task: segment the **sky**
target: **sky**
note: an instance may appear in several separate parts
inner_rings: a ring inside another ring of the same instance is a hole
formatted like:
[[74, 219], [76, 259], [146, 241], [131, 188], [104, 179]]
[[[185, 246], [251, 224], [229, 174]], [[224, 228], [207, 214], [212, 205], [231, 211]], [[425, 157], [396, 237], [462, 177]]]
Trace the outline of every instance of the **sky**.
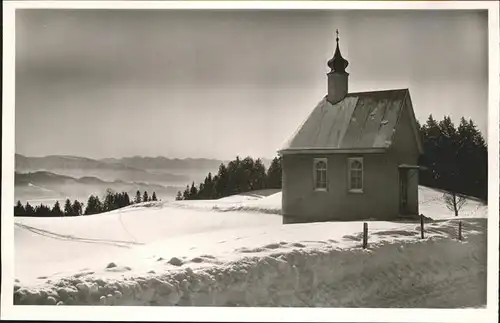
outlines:
[[335, 47], [335, 30], [339, 29], [341, 54], [349, 61], [349, 92], [409, 88], [417, 120], [424, 122], [431, 113], [437, 120], [449, 114], [456, 123], [461, 116], [472, 119], [486, 137], [488, 101], [488, 40], [486, 11], [326, 11], [309, 10], [282, 11], [120, 10], [62, 10], [18, 9], [16, 13], [16, 110], [15, 136], [16, 152], [28, 156], [40, 156], [58, 154], [83, 156], [91, 158], [121, 157], [137, 155], [150, 156], [232, 159], [235, 155], [272, 158], [327, 92], [327, 60], [332, 57]]

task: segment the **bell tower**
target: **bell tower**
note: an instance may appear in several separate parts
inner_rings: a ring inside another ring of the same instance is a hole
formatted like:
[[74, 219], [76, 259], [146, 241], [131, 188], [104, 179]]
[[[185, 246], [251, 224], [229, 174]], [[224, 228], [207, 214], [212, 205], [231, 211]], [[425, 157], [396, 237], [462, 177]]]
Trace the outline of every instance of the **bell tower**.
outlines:
[[341, 101], [345, 98], [348, 93], [348, 78], [349, 74], [345, 70], [348, 65], [348, 61], [342, 57], [339, 47], [339, 33], [337, 28], [336, 33], [336, 49], [333, 58], [329, 60], [327, 64], [331, 70], [327, 73], [328, 83], [328, 88], [327, 99], [331, 104], [335, 104]]

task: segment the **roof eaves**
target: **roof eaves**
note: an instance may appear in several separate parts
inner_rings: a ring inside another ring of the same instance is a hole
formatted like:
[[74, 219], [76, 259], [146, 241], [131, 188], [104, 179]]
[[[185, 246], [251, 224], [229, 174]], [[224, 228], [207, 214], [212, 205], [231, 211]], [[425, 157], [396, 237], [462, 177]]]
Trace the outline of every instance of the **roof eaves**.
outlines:
[[321, 148], [295, 148], [291, 149], [287, 149], [279, 150], [278, 153], [279, 155], [300, 154], [339, 154], [360, 153], [383, 153], [387, 152], [387, 148], [351, 148], [343, 149]]
[[370, 91], [356, 92], [352, 92], [347, 94], [347, 96], [354, 96], [372, 94], [376, 94], [386, 92], [392, 92], [407, 91], [408, 93], [409, 89], [407, 88], [399, 88], [401, 89], [396, 89], [378, 90]]

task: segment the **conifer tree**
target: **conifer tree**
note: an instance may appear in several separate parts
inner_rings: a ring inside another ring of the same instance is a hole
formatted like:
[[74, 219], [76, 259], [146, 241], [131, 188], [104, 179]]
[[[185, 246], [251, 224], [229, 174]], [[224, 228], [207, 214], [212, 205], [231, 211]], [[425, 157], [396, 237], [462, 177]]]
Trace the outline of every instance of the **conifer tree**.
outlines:
[[73, 212], [75, 216], [79, 216], [82, 215], [83, 211], [83, 203], [80, 202], [76, 200], [74, 200], [72, 207]]
[[226, 192], [223, 196], [233, 195], [242, 192], [243, 172], [243, 168], [239, 156], [236, 156], [236, 159], [228, 163], [227, 170], [228, 178]]
[[215, 194], [214, 198], [218, 198], [226, 196], [228, 196], [229, 190], [229, 181], [228, 170], [224, 164], [220, 164], [217, 176], [217, 180], [215, 184]]
[[193, 182], [189, 192], [190, 199], [197, 199], [197, 195], [198, 191], [194, 183], [195, 182]]
[[190, 198], [190, 189], [188, 184], [186, 187], [186, 188], [183, 193], [183, 200], [189, 200]]
[[113, 194], [114, 196], [114, 200], [115, 210], [116, 208], [120, 208], [124, 206], [124, 197], [123, 193], [119, 193], [117, 192]]
[[214, 197], [214, 183], [211, 172], [210, 171], [204, 181], [204, 190], [203, 197], [209, 199], [215, 198]]
[[107, 189], [105, 193], [105, 195], [103, 205], [103, 210], [104, 212], [114, 210], [118, 208], [117, 202], [117, 197], [115, 193], [110, 189]]
[[98, 196], [95, 196], [95, 205], [96, 213], [100, 213], [104, 211], [104, 207], [102, 202], [100, 200]]
[[100, 213], [103, 211], [103, 207], [100, 201], [98, 196], [95, 196], [91, 195], [88, 200], [84, 215], [90, 215]]
[[[41, 204], [34, 209], [34, 215], [38, 217], [47, 217], [54, 216], [53, 213], [49, 207], [42, 204]], [[55, 203], [58, 205], [59, 205], [57, 202]], [[59, 207], [59, 212], [61, 211]]]
[[26, 214], [25, 208], [24, 207], [20, 201], [18, 201], [14, 208], [14, 216], [25, 216]]
[[127, 192], [125, 192], [124, 195], [124, 202], [125, 206], [127, 206], [131, 204], [130, 198]]
[[195, 199], [204, 199], [204, 195], [205, 193], [204, 188], [204, 184], [202, 183], [200, 183], [198, 188], [197, 189], [197, 193]]
[[275, 157], [272, 161], [267, 173], [267, 188], [273, 188], [277, 189], [281, 188], [282, 184], [281, 182], [282, 180], [282, 172], [281, 161], [281, 157]]
[[60, 217], [64, 215], [62, 211], [60, 206], [59, 201], [56, 201], [53, 207], [51, 212], [53, 217]]
[[64, 216], [74, 216], [75, 214], [74, 215], [73, 207], [69, 198], [67, 199], [66, 199], [64, 207]]
[[143, 201], [145, 202], [149, 201], [149, 197], [147, 191], [144, 191], [143, 197]]
[[28, 203], [30, 202], [27, 202], [25, 208], [24, 207], [26, 215], [27, 216], [31, 216], [35, 215], [35, 209]]
[[266, 176], [266, 170], [264, 164], [263, 164], [261, 159], [260, 158], [255, 161], [254, 168], [252, 175], [252, 181], [251, 185], [253, 190], [259, 190], [265, 188]]
[[253, 181], [252, 179], [254, 171], [254, 160], [250, 157], [248, 156], [242, 160], [239, 165], [239, 169], [237, 169], [238, 178], [239, 178], [238, 192], [247, 192], [253, 190]]
[[137, 190], [136, 195], [134, 201], [135, 204], [140, 203], [141, 203], [141, 194], [139, 190]]
[[153, 192], [152, 196], [151, 200], [152, 198], [152, 201], [157, 201], [157, 197], [155, 192]]
[[458, 153], [461, 147], [458, 141], [457, 132], [450, 117], [445, 116], [443, 120], [439, 122], [439, 126], [441, 133], [438, 141], [440, 152], [440, 158], [437, 163], [437, 169], [440, 174], [441, 184], [446, 190], [456, 190], [460, 180], [459, 177]]
[[425, 154], [420, 157], [420, 164], [426, 166], [428, 170], [421, 172], [419, 176], [422, 183], [431, 186], [436, 186], [440, 180], [439, 169], [439, 142], [441, 134], [441, 131], [437, 122], [434, 118], [432, 114], [430, 114], [425, 124], [421, 128], [422, 143]]

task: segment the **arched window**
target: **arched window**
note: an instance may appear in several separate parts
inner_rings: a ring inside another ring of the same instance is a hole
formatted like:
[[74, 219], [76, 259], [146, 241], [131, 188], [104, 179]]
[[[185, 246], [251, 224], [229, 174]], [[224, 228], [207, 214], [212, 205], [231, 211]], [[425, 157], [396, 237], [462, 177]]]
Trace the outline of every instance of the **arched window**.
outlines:
[[321, 190], [326, 191], [327, 189], [327, 159], [325, 158], [315, 158], [314, 161], [314, 184], [315, 190]]
[[363, 192], [363, 158], [348, 158], [348, 191], [353, 192], [359, 193]]

